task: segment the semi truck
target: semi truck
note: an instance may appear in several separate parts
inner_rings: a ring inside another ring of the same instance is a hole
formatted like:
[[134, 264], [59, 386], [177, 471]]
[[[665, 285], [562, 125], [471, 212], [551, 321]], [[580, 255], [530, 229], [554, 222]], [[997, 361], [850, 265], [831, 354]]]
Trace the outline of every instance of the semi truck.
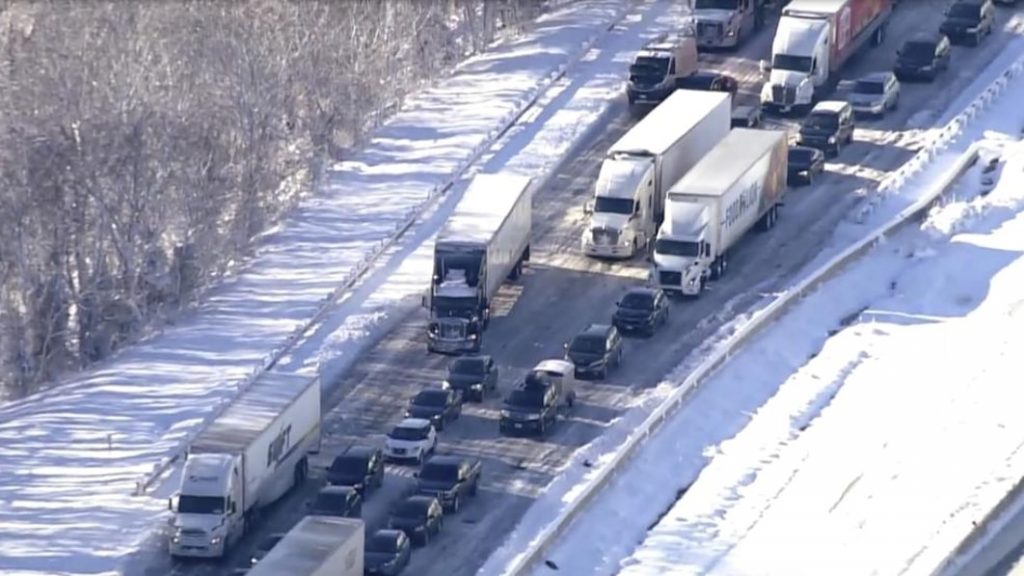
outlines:
[[761, 91], [762, 105], [772, 111], [786, 112], [796, 109], [809, 109], [819, 96], [828, 92], [838, 81], [838, 71], [866, 44], [880, 45], [884, 40], [885, 33], [892, 11], [892, 0], [792, 0], [783, 10], [773, 41], [771, 62], [761, 61], [761, 69], [770, 74]]
[[669, 188], [691, 168], [729, 132], [731, 124], [731, 95], [721, 92], [678, 90], [631, 129], [609, 149], [601, 165], [595, 186], [594, 198], [583, 207], [591, 220], [583, 232], [581, 241], [583, 252], [590, 256], [609, 258], [630, 258], [650, 244], [664, 213], [665, 196]]
[[518, 278], [530, 256], [530, 239], [532, 220], [532, 181], [529, 177], [505, 174], [481, 174], [474, 177], [454, 211], [438, 235], [434, 247], [433, 274], [425, 302], [430, 311], [427, 339], [429, 352], [454, 353], [480, 350], [484, 331], [490, 322], [491, 301], [506, 278], [513, 280]]
[[696, 39], [682, 35], [663, 35], [649, 42], [635, 55], [629, 68], [629, 74], [626, 89], [628, 103], [632, 109], [646, 109], [660, 104], [676, 90], [678, 81], [695, 73], [698, 68], [698, 55]]
[[694, 0], [692, 14], [684, 20], [684, 28], [688, 34], [696, 39], [699, 47], [708, 48], [735, 48], [748, 38], [762, 29], [764, 24], [764, 0]]
[[728, 264], [728, 251], [757, 223], [765, 230], [772, 228], [777, 220], [779, 207], [786, 189], [788, 150], [786, 133], [781, 131], [736, 128], [726, 137], [669, 191], [666, 218], [659, 230], [654, 248], [652, 278], [667, 293], [698, 297], [708, 282], [724, 275]]
[[308, 454], [319, 452], [321, 431], [321, 387], [320, 378], [266, 371], [252, 383], [188, 445], [178, 491], [167, 503], [173, 514], [168, 546], [171, 555], [177, 557], [220, 558], [256, 523], [262, 509], [305, 481], [308, 473]]
[[363, 576], [364, 568], [365, 525], [361, 519], [320, 516], [307, 516], [297, 524], [248, 572], [247, 576]]

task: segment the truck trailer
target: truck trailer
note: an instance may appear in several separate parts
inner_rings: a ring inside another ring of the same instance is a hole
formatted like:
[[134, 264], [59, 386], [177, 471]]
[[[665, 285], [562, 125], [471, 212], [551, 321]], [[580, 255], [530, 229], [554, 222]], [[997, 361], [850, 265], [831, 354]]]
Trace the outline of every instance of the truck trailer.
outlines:
[[696, 39], [700, 48], [735, 48], [745, 40], [762, 29], [764, 24], [765, 0], [694, 0], [692, 14], [684, 21], [684, 27], [687, 33]]
[[798, 108], [809, 109], [820, 95], [827, 92], [838, 82], [838, 71], [869, 41], [876, 46], [882, 43], [892, 10], [892, 0], [792, 0], [783, 10], [773, 41], [771, 63], [762, 61], [761, 68], [771, 72], [761, 91], [762, 105], [770, 110], [785, 112]]
[[364, 576], [365, 525], [361, 519], [319, 516], [307, 516], [296, 525], [248, 572], [246, 576]]
[[646, 248], [653, 239], [664, 212], [665, 197], [668, 189], [729, 133], [731, 122], [731, 96], [722, 92], [678, 90], [637, 124], [609, 149], [602, 163], [595, 186], [594, 198], [584, 209], [590, 216], [590, 223], [583, 231], [581, 241], [583, 252], [589, 256], [627, 258]]
[[434, 249], [433, 275], [426, 300], [430, 310], [428, 329], [428, 350], [432, 352], [453, 353], [480, 350], [483, 334], [489, 323], [491, 301], [506, 278], [514, 280], [520, 276], [524, 263], [529, 260], [532, 217], [532, 181], [529, 177], [498, 174], [482, 174], [474, 177], [454, 212], [438, 234]]
[[765, 230], [774, 226], [786, 187], [788, 151], [785, 131], [756, 130], [736, 128], [669, 191], [666, 218], [659, 231], [654, 247], [652, 276], [657, 285], [668, 293], [698, 297], [708, 281], [719, 278], [726, 272], [728, 251], [757, 223]]
[[305, 481], [308, 473], [308, 454], [320, 451], [321, 387], [319, 377], [267, 372], [260, 376], [189, 444], [178, 491], [168, 502], [173, 515], [168, 543], [170, 555], [178, 557], [221, 558], [255, 523], [259, 511]]

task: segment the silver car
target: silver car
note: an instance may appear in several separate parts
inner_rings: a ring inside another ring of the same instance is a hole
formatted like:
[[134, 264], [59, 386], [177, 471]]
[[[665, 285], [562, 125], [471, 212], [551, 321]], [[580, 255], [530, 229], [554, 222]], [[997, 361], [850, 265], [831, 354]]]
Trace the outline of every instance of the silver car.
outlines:
[[894, 73], [886, 71], [869, 74], [854, 81], [850, 87], [847, 98], [855, 113], [880, 116], [898, 107], [901, 87], [899, 82]]

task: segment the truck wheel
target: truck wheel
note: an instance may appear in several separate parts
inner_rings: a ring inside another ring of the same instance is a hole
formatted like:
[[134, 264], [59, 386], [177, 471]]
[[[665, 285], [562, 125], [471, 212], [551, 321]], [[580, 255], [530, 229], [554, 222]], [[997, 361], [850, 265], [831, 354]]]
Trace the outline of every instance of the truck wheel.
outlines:
[[308, 476], [308, 461], [303, 457], [296, 465], [294, 472], [294, 481], [293, 488], [297, 488], [302, 486]]
[[884, 43], [885, 39], [886, 31], [886, 26], [882, 24], [875, 32], [872, 38], [872, 44], [875, 46], [879, 46]]

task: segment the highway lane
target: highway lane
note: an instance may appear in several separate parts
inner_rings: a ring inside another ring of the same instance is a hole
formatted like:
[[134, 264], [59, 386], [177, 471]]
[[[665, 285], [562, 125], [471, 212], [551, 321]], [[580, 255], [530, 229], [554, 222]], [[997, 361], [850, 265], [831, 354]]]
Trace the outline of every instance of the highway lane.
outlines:
[[[463, 418], [442, 433], [441, 451], [471, 455], [484, 459], [484, 480], [480, 496], [447, 522], [444, 533], [427, 548], [415, 552], [410, 574], [472, 575], [515, 525], [535, 497], [561, 469], [577, 449], [595, 438], [647, 388], [652, 386], [723, 323], [758, 302], [762, 293], [782, 289], [793, 275], [815, 257], [840, 222], [864, 198], [864, 190], [885, 171], [896, 168], [912, 155], [915, 133], [894, 133], [928, 109], [940, 110], [963, 90], [1009, 38], [999, 33], [977, 49], [957, 49], [952, 73], [933, 86], [906, 85], [901, 109], [886, 119], [863, 124], [879, 132], [883, 137], [850, 145], [813, 188], [792, 189], [778, 227], [767, 234], [754, 233], [731, 255], [729, 275], [714, 284], [701, 300], [675, 302], [669, 328], [650, 340], [628, 340], [623, 368], [604, 382], [589, 382], [580, 387], [581, 407], [545, 440], [499, 437], [496, 422], [499, 399], [492, 398], [482, 405], [467, 405]], [[608, 320], [614, 302], [625, 289], [646, 280], [645, 262], [608, 263], [584, 258], [579, 252], [579, 236], [586, 222], [580, 207], [589, 196], [603, 152], [634, 122], [622, 103], [616, 118], [582, 155], [540, 192], [535, 203], [534, 261], [520, 282], [503, 287], [495, 318], [485, 340], [485, 350], [495, 356], [502, 368], [501, 390], [507, 390], [517, 377], [541, 359], [560, 355], [562, 344], [589, 322]], [[397, 327], [389, 336], [358, 361], [326, 403], [324, 463], [343, 446], [354, 441], [380, 442], [382, 434], [400, 418], [406, 400], [422, 387], [440, 382], [448, 359], [425, 354], [425, 313], [418, 312]], [[863, 56], [851, 68], [851, 76], [890, 66], [898, 41], [917, 29], [937, 27], [942, 1], [909, 3], [895, 15], [887, 44]], [[285, 531], [304, 514], [303, 504], [315, 494], [317, 477], [310, 484], [280, 503], [258, 534], [252, 535], [224, 566], [190, 563], [177, 571], [198, 574], [224, 573], [248, 558], [252, 543], [270, 532]], [[757, 60], [768, 55], [772, 26], [733, 55], [717, 54], [708, 60], [744, 80], [744, 98], [755, 97], [759, 76]], [[381, 525], [391, 504], [411, 486], [410, 468], [389, 466], [384, 490], [370, 496], [363, 514], [371, 528]], [[795, 121], [783, 119], [777, 125], [792, 129]]]

